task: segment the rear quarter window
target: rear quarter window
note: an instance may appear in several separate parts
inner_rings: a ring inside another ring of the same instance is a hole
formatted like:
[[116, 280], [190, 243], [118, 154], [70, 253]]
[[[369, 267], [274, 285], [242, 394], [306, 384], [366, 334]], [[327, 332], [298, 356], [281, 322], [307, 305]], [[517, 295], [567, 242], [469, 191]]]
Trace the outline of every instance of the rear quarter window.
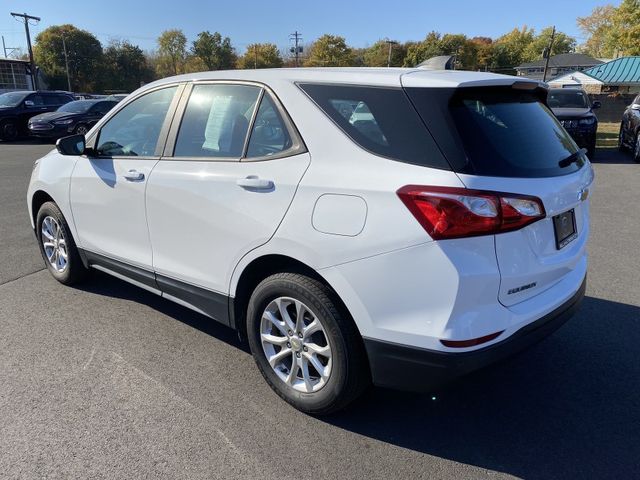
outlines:
[[438, 149], [436, 144], [403, 90], [399, 88], [394, 88], [332, 84], [312, 84], [306, 83], [298, 85], [336, 125], [359, 146], [374, 154], [394, 160], [417, 165], [449, 170], [450, 166]]

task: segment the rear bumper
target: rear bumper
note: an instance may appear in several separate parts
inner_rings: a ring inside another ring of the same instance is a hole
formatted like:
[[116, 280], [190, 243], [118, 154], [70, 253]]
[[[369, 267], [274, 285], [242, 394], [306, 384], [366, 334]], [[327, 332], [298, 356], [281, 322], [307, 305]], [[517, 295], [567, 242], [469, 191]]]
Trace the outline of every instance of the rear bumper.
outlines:
[[411, 391], [431, 391], [457, 378], [513, 355], [538, 342], [552, 333], [570, 319], [578, 308], [584, 296], [586, 287], [586, 276], [579, 289], [570, 299], [550, 313], [520, 329], [504, 340], [487, 347], [472, 351], [458, 353], [444, 352], [417, 348], [365, 338], [364, 341], [370, 364], [374, 384], [378, 386]]

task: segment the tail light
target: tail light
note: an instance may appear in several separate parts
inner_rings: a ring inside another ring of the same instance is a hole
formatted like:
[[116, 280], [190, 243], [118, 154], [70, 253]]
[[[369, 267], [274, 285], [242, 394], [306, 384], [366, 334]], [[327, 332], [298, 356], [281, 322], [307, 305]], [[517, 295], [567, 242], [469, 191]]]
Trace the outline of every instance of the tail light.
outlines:
[[516, 194], [451, 187], [438, 187], [409, 185], [399, 189], [397, 193], [399, 197], [430, 236], [435, 240], [458, 238], [501, 233], [520, 229], [545, 217], [543, 202], [537, 197]]

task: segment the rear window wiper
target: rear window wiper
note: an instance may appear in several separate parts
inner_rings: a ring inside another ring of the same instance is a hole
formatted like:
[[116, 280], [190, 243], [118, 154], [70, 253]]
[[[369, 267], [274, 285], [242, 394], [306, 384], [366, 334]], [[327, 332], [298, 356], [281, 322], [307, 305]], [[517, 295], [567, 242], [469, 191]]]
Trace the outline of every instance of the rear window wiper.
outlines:
[[587, 153], [587, 149], [586, 148], [582, 148], [580, 149], [564, 159], [559, 161], [558, 163], [559, 167], [563, 168], [568, 166], [572, 164], [573, 163], [577, 163], [579, 159]]

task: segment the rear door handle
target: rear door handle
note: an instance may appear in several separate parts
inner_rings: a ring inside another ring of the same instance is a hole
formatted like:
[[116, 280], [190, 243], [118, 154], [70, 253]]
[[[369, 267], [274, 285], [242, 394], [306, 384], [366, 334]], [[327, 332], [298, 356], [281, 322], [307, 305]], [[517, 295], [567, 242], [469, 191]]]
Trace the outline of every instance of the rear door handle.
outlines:
[[238, 179], [236, 183], [239, 186], [246, 189], [263, 190], [271, 190], [274, 186], [274, 182], [270, 180], [265, 179], [261, 179], [257, 176], [251, 175], [244, 178]]
[[144, 173], [131, 169], [126, 173], [124, 174], [124, 178], [129, 181], [140, 181], [144, 179]]

